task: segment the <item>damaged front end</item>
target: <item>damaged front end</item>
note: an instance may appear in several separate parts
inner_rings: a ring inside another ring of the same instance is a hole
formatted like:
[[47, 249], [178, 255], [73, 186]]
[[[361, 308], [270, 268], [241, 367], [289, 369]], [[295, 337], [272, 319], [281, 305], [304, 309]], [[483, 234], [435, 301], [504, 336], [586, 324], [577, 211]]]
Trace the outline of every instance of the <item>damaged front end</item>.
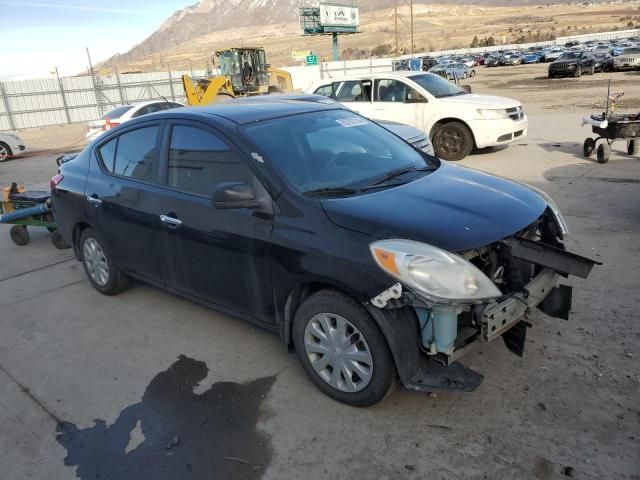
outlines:
[[[483, 376], [458, 363], [458, 359], [479, 345], [501, 337], [509, 350], [519, 356], [523, 354], [531, 310], [536, 307], [552, 317], [567, 319], [571, 308], [572, 288], [566, 285], [558, 285], [559, 278], [571, 275], [586, 278], [597, 262], [566, 251], [562, 239], [567, 234], [566, 226], [560, 216], [550, 206], [535, 222], [511, 236], [478, 249], [452, 254], [434, 248], [441, 258], [431, 252], [427, 254], [406, 240], [404, 244], [382, 241], [372, 245], [372, 254], [380, 266], [400, 281], [371, 300], [369, 308], [390, 341], [398, 345], [391, 345], [401, 379], [406, 388], [430, 391], [448, 389], [472, 391], [481, 383]], [[447, 267], [451, 270], [451, 278], [440, 278], [447, 275]]]

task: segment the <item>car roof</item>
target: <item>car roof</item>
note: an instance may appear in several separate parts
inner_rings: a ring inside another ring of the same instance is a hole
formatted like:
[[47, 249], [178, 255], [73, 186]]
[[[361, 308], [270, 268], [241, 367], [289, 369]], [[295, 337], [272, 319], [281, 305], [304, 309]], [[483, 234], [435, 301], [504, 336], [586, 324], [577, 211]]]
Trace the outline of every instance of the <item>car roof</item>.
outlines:
[[160, 118], [175, 115], [188, 117], [207, 116], [213, 116], [223, 118], [237, 124], [246, 124], [281, 117], [318, 111], [343, 110], [344, 108], [336, 102], [321, 96], [299, 94], [301, 95], [274, 95], [250, 97], [217, 104], [168, 110], [148, 115], [140, 118]]

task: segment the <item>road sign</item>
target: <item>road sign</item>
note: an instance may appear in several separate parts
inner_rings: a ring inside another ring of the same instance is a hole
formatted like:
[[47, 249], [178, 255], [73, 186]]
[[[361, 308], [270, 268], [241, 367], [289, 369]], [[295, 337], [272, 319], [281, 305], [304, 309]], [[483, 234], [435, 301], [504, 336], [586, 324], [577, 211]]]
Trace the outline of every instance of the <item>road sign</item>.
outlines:
[[317, 55], [313, 54], [311, 55], [307, 55], [306, 58], [306, 64], [309, 65], [317, 65], [318, 63], [318, 59]]
[[292, 51], [292, 59], [295, 61], [305, 61], [307, 56], [312, 55], [314, 53], [310, 50], [299, 50], [297, 51]]

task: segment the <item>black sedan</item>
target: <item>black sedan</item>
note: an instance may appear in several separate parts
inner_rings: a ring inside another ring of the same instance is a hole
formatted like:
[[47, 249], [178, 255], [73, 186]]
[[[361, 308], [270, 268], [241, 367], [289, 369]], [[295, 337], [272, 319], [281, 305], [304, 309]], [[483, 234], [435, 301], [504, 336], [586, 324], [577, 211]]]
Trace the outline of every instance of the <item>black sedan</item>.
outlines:
[[60, 232], [72, 246], [94, 288], [107, 296], [124, 291], [135, 278], [245, 319], [280, 335], [286, 348], [296, 351], [306, 373], [319, 389], [336, 400], [357, 406], [368, 406], [382, 399], [397, 379], [406, 388], [426, 391], [475, 389], [484, 377], [456, 362], [473, 344], [503, 338], [509, 350], [522, 356], [527, 323], [522, 320], [536, 305], [553, 316], [568, 317], [571, 287], [555, 287], [561, 275], [587, 275], [593, 262], [564, 251], [565, 222], [554, 202], [542, 192], [511, 181], [443, 162], [417, 149], [375, 123], [320, 97], [308, 99], [251, 99], [208, 107], [176, 109], [136, 119], [109, 131], [73, 159], [62, 164], [52, 182], [52, 202]]

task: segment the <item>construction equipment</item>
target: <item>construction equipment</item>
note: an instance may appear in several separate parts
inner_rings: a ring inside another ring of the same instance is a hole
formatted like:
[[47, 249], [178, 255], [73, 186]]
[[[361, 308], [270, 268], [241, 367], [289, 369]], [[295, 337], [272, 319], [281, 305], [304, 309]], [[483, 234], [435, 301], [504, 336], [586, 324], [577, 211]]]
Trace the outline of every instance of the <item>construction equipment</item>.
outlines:
[[0, 200], [0, 223], [12, 224], [10, 231], [10, 237], [15, 244], [20, 246], [28, 244], [30, 240], [27, 226], [45, 227], [51, 234], [51, 242], [58, 249], [70, 248], [59, 232], [51, 209], [50, 192], [44, 191], [25, 191], [24, 187], [13, 182], [10, 187], [3, 188]]
[[183, 86], [188, 105], [195, 106], [227, 101], [239, 97], [277, 93], [289, 93], [293, 91], [290, 73], [284, 70], [272, 68], [266, 61], [266, 56], [263, 48], [255, 47], [241, 47], [215, 52], [213, 64], [218, 57], [221, 76], [195, 80], [187, 75], [182, 76]]

